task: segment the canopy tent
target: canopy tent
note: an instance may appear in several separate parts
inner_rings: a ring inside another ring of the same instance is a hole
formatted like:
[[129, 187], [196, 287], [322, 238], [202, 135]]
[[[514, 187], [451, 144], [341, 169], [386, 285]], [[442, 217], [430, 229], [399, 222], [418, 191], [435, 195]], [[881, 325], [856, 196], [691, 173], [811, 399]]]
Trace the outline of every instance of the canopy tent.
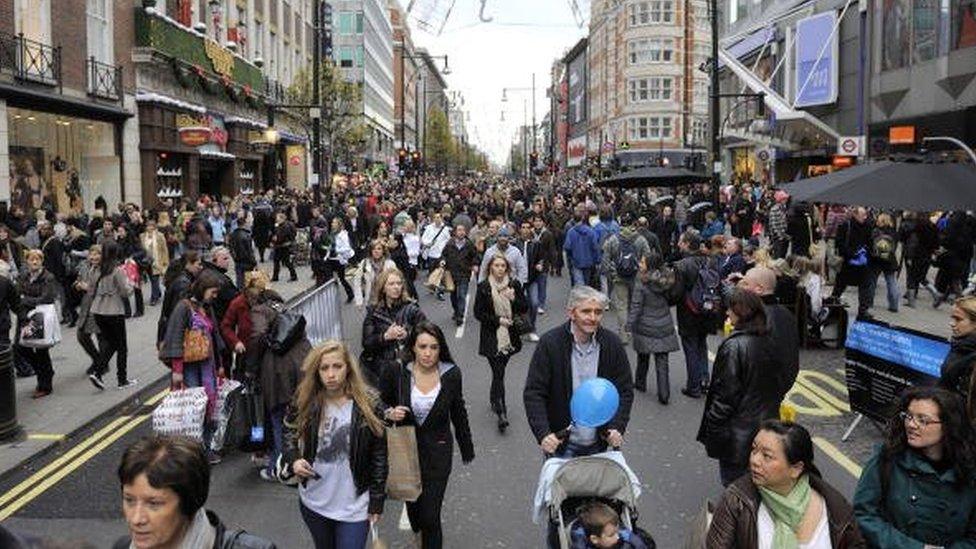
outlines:
[[602, 187], [639, 188], [656, 187], [675, 187], [709, 182], [711, 179], [710, 175], [695, 172], [682, 168], [654, 167], [648, 167], [617, 174], [611, 177], [597, 182], [595, 186]]
[[922, 211], [949, 210], [976, 210], [976, 168], [969, 164], [947, 163], [898, 162], [885, 160], [877, 162], [859, 165], [825, 175], [782, 185], [781, 189], [789, 193], [795, 201], [815, 202]]

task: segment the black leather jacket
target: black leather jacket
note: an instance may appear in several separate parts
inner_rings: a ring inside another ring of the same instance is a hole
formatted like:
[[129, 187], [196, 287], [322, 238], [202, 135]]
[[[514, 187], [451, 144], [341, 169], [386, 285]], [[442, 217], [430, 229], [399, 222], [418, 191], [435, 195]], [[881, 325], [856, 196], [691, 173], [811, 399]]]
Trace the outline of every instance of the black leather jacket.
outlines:
[[[383, 436], [376, 436], [368, 426], [358, 406], [354, 404], [352, 413], [350, 435], [350, 466], [358, 495], [369, 489], [369, 502], [368, 513], [373, 514], [382, 514], [386, 493], [386, 480], [388, 471], [387, 446]], [[298, 424], [296, 410], [290, 405], [284, 423], [284, 432], [283, 457], [288, 467], [298, 459], [303, 458], [310, 464], [314, 464], [318, 447], [318, 428], [311, 429], [300, 438], [297, 430]], [[378, 417], [382, 417], [383, 407], [377, 397], [374, 410]], [[315, 407], [312, 411], [314, 417], [321, 417], [321, 408]]]
[[742, 331], [734, 331], [720, 346], [716, 356], [712, 378], [697, 439], [706, 446], [707, 456], [739, 464], [747, 463], [754, 432], [763, 420], [778, 417], [781, 397], [774, 346], [770, 337]]

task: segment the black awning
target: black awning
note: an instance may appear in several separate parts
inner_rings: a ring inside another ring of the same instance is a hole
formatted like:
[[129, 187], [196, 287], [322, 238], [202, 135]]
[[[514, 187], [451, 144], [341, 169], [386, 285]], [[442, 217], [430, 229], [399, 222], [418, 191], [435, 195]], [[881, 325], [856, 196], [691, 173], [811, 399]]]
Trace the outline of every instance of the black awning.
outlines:
[[47, 92], [22, 86], [5, 83], [0, 83], [0, 97], [6, 100], [8, 106], [94, 120], [109, 122], [122, 122], [135, 114], [117, 106], [101, 103], [94, 100], [75, 97]]

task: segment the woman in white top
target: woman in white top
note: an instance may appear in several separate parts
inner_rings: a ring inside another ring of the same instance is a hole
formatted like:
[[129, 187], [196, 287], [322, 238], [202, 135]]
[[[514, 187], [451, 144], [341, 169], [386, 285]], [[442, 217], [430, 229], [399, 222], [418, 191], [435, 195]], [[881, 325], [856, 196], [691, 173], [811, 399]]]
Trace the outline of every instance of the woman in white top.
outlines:
[[380, 418], [381, 402], [376, 391], [365, 382], [357, 363], [343, 343], [333, 340], [320, 344], [308, 354], [302, 367], [304, 373], [285, 421], [283, 462], [289, 465], [281, 476], [288, 476], [288, 468], [300, 479], [299, 492], [301, 513], [317, 548], [364, 549], [370, 524], [378, 520], [383, 510], [387, 472], [387, 449], [383, 438], [384, 428]]
[[715, 510], [705, 544], [710, 549], [773, 549], [790, 548], [805, 549], [862, 548], [866, 546], [855, 522], [852, 507], [840, 493], [824, 481], [813, 463], [813, 445], [808, 431], [799, 424], [766, 419], [761, 425], [753, 441], [749, 463], [750, 475], [745, 475], [728, 487]]
[[368, 256], [362, 260], [353, 275], [352, 284], [355, 305], [361, 309], [372, 297], [372, 287], [377, 275], [388, 268], [396, 268], [395, 264], [389, 257], [385, 241], [377, 239], [370, 242]]
[[332, 279], [333, 275], [337, 276], [347, 295], [347, 303], [353, 302], [354, 294], [352, 289], [346, 278], [346, 267], [355, 254], [342, 217], [337, 216], [332, 218], [330, 229], [332, 240], [331, 247], [326, 262], [326, 279]]

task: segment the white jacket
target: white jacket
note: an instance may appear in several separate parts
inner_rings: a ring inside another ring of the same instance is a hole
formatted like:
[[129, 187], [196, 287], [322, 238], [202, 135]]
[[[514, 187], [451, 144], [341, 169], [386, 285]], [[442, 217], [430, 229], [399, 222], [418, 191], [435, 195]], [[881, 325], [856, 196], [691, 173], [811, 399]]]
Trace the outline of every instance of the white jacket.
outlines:
[[[351, 283], [353, 290], [355, 306], [361, 306], [365, 303], [368, 303], [372, 295], [373, 283], [378, 273], [375, 273], [370, 259], [366, 258], [361, 261], [354, 273]], [[396, 268], [395, 263], [391, 260], [387, 259], [384, 264], [383, 269]]]
[[433, 224], [426, 226], [421, 239], [421, 243], [423, 251], [422, 254], [425, 258], [432, 259], [439, 259], [441, 256], [445, 247], [451, 238], [451, 228], [444, 224], [439, 227]]
[[343, 267], [348, 264], [349, 260], [353, 258], [355, 252], [351, 246], [350, 240], [347, 231], [344, 229], [335, 235], [335, 249], [336, 258]]
[[408, 257], [410, 265], [414, 266], [418, 266], [418, 259], [420, 255], [421, 245], [420, 239], [416, 233], [403, 233], [403, 241]]

